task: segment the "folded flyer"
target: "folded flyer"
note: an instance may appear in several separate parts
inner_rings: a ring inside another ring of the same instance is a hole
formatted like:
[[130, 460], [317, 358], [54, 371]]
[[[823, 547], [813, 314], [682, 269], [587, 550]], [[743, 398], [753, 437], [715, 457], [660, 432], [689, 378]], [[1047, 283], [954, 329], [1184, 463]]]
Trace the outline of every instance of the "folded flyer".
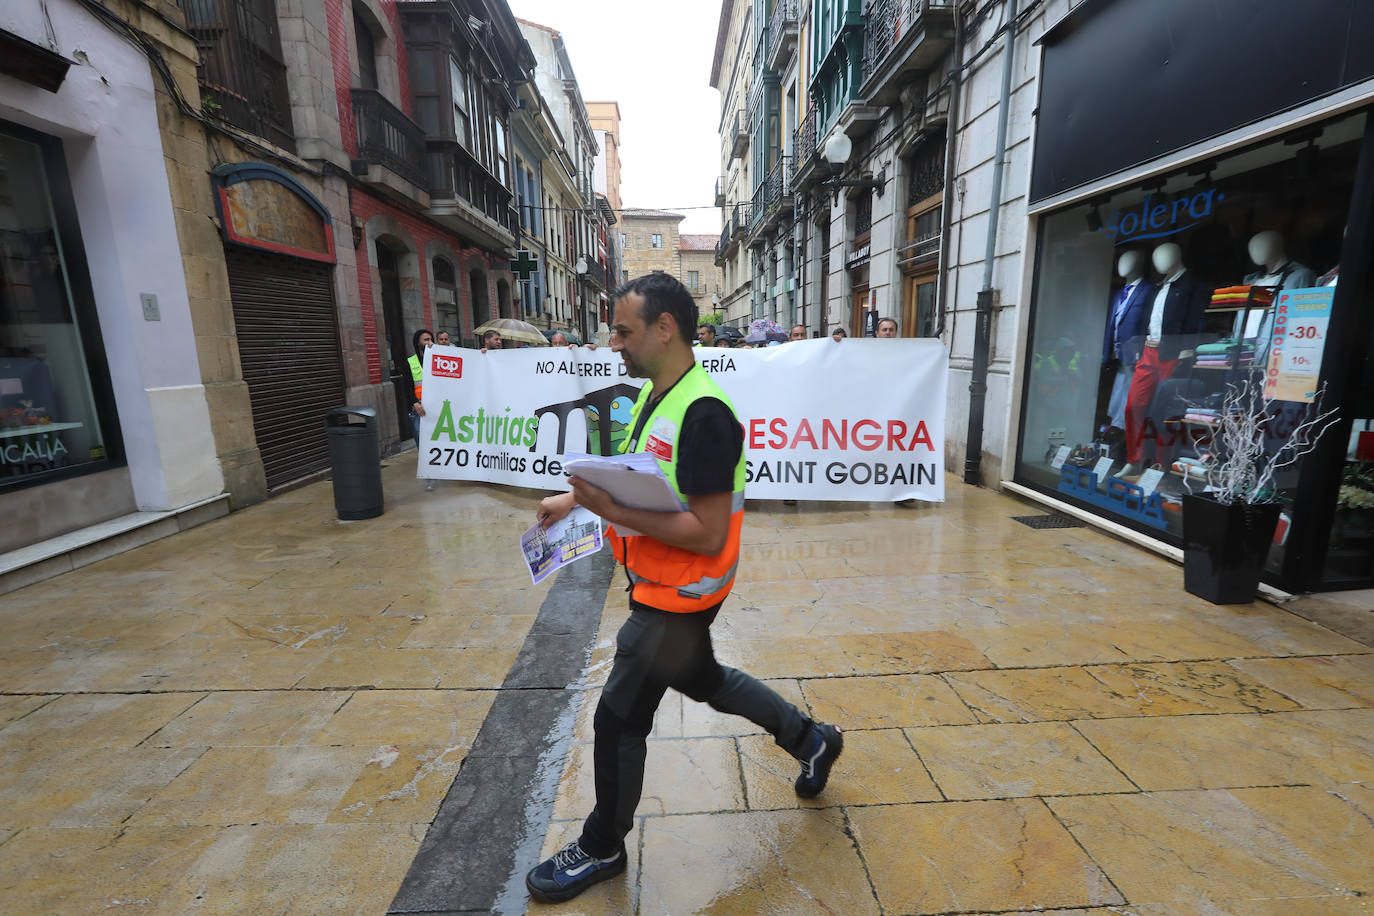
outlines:
[[603, 544], [601, 521], [599, 516], [577, 505], [564, 518], [545, 529], [537, 523], [521, 535], [521, 547], [525, 562], [529, 569], [534, 584], [538, 583], [565, 565], [598, 552]]

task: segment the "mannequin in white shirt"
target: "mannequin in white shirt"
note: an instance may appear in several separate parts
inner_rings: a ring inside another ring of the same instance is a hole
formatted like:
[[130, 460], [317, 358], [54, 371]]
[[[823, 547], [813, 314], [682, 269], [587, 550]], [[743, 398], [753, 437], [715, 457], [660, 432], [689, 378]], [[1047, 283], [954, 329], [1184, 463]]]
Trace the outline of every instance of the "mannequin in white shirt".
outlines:
[[[1287, 257], [1283, 236], [1275, 230], [1264, 230], [1252, 236], [1248, 243], [1248, 252], [1251, 262], [1263, 269], [1244, 276], [1243, 282], [1248, 285], [1266, 286], [1282, 290], [1314, 287], [1318, 284], [1315, 271]], [[1243, 311], [1237, 313], [1232, 331], [1234, 337], [1254, 338], [1257, 358], [1262, 363], [1269, 345], [1271, 311], [1256, 309], [1247, 314]]]
[[1135, 478], [1144, 470], [1149, 406], [1161, 383], [1173, 375], [1180, 361], [1193, 358], [1196, 335], [1200, 331], [1210, 293], [1185, 267], [1181, 248], [1177, 243], [1167, 242], [1156, 247], [1152, 253], [1152, 265], [1165, 278], [1151, 299], [1145, 326], [1145, 344], [1131, 380], [1125, 408], [1127, 456], [1129, 462], [1118, 475], [1123, 478]]

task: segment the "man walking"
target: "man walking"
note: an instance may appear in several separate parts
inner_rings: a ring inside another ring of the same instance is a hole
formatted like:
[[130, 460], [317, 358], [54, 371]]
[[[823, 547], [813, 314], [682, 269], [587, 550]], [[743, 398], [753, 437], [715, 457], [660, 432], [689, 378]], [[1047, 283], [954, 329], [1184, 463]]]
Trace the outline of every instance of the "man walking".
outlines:
[[713, 347], [717, 345], [717, 336], [715, 326], [710, 324], [702, 324], [695, 330], [700, 347]]
[[727, 396], [695, 361], [691, 342], [698, 309], [686, 287], [667, 274], [655, 273], [633, 280], [615, 291], [612, 349], [620, 353], [629, 376], [649, 379], [640, 391], [623, 451], [653, 453], [678, 496], [683, 512], [654, 512], [618, 506], [607, 492], [574, 477], [571, 492], [543, 499], [536, 516], [546, 528], [580, 504], [612, 524], [643, 533], [623, 538], [612, 529], [607, 535], [631, 582], [630, 616], [619, 632], [614, 663], [595, 713], [594, 771], [596, 803], [578, 839], [530, 871], [525, 882], [535, 900], [561, 902], [625, 870], [627, 836], [641, 793], [648, 736], [658, 704], [669, 687], [721, 711], [746, 717], [772, 734], [777, 744], [802, 762], [794, 791], [805, 798], [819, 795], [844, 744], [840, 729], [814, 721], [755, 678], [720, 664], [714, 657], [709, 629], [733, 584], [740, 551], [745, 475], [742, 429]]

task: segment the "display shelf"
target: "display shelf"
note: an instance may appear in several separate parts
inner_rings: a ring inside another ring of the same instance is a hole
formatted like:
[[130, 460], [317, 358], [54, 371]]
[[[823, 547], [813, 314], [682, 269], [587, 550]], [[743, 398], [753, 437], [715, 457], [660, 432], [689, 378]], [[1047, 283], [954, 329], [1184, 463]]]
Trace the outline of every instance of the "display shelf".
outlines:
[[81, 428], [84, 424], [77, 422], [55, 423], [33, 425], [20, 427], [0, 429], [0, 439], [25, 436], [48, 432], [53, 432]]
[[1206, 365], [1194, 364], [1193, 369], [1198, 370], [1212, 370], [1229, 371], [1237, 368], [1246, 369], [1251, 369], [1256, 368], [1256, 364], [1252, 362], [1250, 363], [1242, 363], [1238, 366], [1234, 365]]

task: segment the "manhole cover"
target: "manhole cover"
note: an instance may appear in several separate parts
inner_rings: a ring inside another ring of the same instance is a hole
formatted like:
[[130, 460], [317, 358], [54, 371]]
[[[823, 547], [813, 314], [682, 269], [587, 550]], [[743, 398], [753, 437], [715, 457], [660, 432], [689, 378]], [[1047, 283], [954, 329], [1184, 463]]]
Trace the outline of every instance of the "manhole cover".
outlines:
[[1075, 519], [1060, 514], [1050, 514], [1046, 515], [1037, 515], [1012, 517], [1013, 520], [1034, 529], [1047, 529], [1084, 527], [1084, 523]]

